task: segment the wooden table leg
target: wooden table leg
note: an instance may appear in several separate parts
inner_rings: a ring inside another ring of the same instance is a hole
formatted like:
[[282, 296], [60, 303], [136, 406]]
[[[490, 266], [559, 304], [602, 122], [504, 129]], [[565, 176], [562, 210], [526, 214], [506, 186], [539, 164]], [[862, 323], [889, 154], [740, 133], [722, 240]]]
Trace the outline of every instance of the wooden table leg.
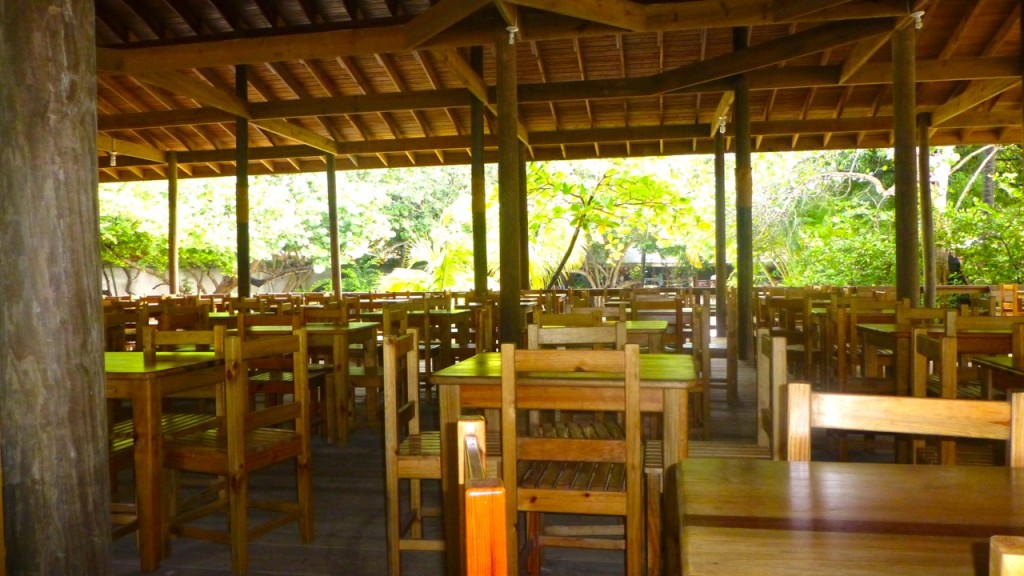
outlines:
[[156, 386], [139, 386], [140, 393], [133, 401], [133, 423], [136, 433], [134, 452], [136, 500], [138, 523], [138, 543], [142, 572], [155, 571], [159, 566], [163, 551], [164, 534], [163, 509], [160, 490], [161, 482], [162, 459], [160, 447], [161, 398], [159, 392], [152, 389]]
[[460, 390], [457, 385], [439, 386], [439, 414], [441, 439], [442, 489], [445, 529], [447, 572], [450, 576], [458, 576], [461, 572], [461, 549], [459, 503], [460, 499], [458, 482], [453, 481], [457, 474], [457, 460], [453, 454], [457, 433], [456, 429], [461, 410]]

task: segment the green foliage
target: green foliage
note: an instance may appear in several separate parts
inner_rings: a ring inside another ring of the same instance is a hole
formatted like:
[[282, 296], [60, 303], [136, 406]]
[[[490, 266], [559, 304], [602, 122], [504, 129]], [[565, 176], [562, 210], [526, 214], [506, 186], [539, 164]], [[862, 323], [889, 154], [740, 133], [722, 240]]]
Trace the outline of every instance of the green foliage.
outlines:
[[936, 241], [960, 257], [965, 278], [972, 284], [1017, 283], [1024, 282], [1024, 228], [1021, 224], [1024, 220], [1024, 194], [1016, 181], [1016, 173], [995, 178], [998, 190], [993, 207], [976, 197], [971, 198], [970, 204], [958, 210], [948, 211], [945, 215], [944, 225], [939, 228]]

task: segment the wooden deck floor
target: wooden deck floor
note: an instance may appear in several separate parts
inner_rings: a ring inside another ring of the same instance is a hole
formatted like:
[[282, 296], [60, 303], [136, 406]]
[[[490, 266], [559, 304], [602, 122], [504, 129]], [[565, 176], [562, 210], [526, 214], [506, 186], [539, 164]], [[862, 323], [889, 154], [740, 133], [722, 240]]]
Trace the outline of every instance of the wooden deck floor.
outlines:
[[[315, 540], [303, 545], [294, 526], [284, 527], [260, 538], [250, 546], [250, 575], [320, 575], [377, 576], [386, 573], [385, 552], [382, 439], [379, 430], [355, 429], [346, 448], [336, 448], [318, 439], [314, 441]], [[739, 382], [740, 403], [726, 403], [724, 390], [712, 390], [712, 419], [715, 439], [753, 443], [755, 435], [755, 410], [754, 373], [751, 366], [741, 363]], [[227, 546], [184, 539], [174, 542], [170, 556], [164, 560], [157, 574], [169, 576], [210, 576], [230, 574], [230, 559]], [[621, 553], [597, 553], [590, 551], [552, 550], [545, 557], [545, 574], [610, 576], [624, 573]], [[403, 556], [404, 573], [421, 576], [441, 575], [444, 570], [442, 554], [426, 552], [405, 552]], [[114, 574], [120, 576], [139, 574], [137, 550], [133, 538], [127, 537], [113, 543]], [[255, 490], [291, 489], [291, 468], [282, 467], [269, 474], [256, 474]], [[713, 374], [725, 374], [724, 361], [714, 360]], [[436, 408], [432, 413], [436, 423]]]

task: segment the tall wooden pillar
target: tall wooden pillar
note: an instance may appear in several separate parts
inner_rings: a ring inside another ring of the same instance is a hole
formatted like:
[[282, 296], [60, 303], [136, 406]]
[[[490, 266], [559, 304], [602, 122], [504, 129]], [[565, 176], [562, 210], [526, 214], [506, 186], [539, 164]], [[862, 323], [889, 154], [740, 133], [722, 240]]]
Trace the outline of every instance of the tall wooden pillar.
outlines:
[[897, 299], [909, 298], [914, 308], [921, 305], [918, 258], [919, 250], [918, 233], [917, 178], [915, 112], [916, 95], [915, 84], [915, 29], [911, 23], [896, 31], [892, 38], [893, 72], [895, 211], [896, 285]]
[[[236, 230], [238, 282], [237, 292], [239, 297], [249, 297], [251, 293], [249, 217], [248, 148], [248, 119], [243, 117], [236, 117]], [[247, 100], [247, 69], [245, 65], [237, 65], [236, 70], [236, 95], [243, 100]]]
[[[486, 198], [486, 189], [484, 167], [484, 124], [483, 103], [477, 99], [472, 98], [470, 110], [471, 134], [471, 190], [474, 270], [474, 294], [480, 298], [488, 292], [487, 277], [488, 260], [487, 255]], [[483, 76], [483, 47], [477, 46], [470, 49], [470, 59], [473, 70]]]
[[716, 283], [715, 287], [716, 295], [716, 331], [718, 336], [723, 335], [727, 324], [727, 287], [728, 273], [727, 266], [726, 203], [725, 174], [725, 161], [726, 139], [725, 135], [716, 130], [714, 138], [715, 154], [714, 160], [715, 182], [715, 255]]
[[[747, 79], [743, 74], [735, 79], [734, 124], [736, 168], [735, 166], [737, 256], [736, 269], [738, 285], [737, 296], [737, 317], [738, 358], [743, 359], [750, 359], [753, 336], [752, 323], [753, 273], [752, 193], [751, 131], [749, 101], [749, 88]], [[742, 27], [734, 29], [734, 50], [743, 50], [748, 46], [749, 29]]]
[[930, 182], [930, 165], [929, 134], [931, 122], [931, 115], [923, 113], [917, 115], [917, 141], [918, 175], [920, 195], [921, 221], [920, 233], [921, 237], [923, 269], [924, 273], [924, 302], [926, 307], [935, 307], [936, 299], [936, 286], [934, 226], [934, 213]]
[[526, 165], [527, 151], [526, 146], [522, 141], [518, 141], [519, 158], [517, 163], [518, 175], [519, 224], [520, 256], [520, 287], [525, 290], [531, 289], [529, 254], [529, 216], [527, 190], [527, 174]]
[[94, 1], [88, 0], [39, 0], [31, 2], [5, 2], [0, 12], [0, 182], [0, 346], [0, 433], [6, 570], [7, 574], [107, 574], [111, 573], [108, 456], [106, 421], [99, 240]]
[[168, 155], [168, 265], [168, 286], [171, 295], [180, 293], [179, 270], [179, 225], [178, 210], [179, 206], [178, 195], [177, 152], [171, 151]]
[[333, 154], [325, 155], [326, 163], [326, 169], [329, 216], [329, 232], [331, 267], [332, 290], [336, 297], [341, 295], [343, 288], [341, 276], [338, 218], [336, 172], [336, 160]]
[[519, 167], [520, 162], [519, 143], [517, 132], [518, 118], [516, 72], [516, 47], [500, 40], [495, 43], [497, 78], [499, 206], [500, 274], [500, 322], [499, 329], [501, 342], [519, 342], [521, 334], [521, 324], [519, 303], [521, 280], [520, 256], [521, 247]]

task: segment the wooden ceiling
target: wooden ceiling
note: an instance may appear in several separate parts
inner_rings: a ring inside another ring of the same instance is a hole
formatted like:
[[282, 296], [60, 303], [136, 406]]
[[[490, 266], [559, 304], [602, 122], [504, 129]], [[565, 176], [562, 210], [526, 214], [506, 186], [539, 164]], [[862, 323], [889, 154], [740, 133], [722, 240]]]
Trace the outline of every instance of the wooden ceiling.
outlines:
[[[898, 26], [913, 25], [910, 12], [924, 11], [916, 38], [918, 111], [932, 114], [932, 145], [1022, 142], [1020, 0], [96, 0], [97, 102], [100, 181], [166, 179], [169, 152], [174, 150], [181, 176], [199, 177], [235, 174], [235, 117], [249, 118], [249, 174], [324, 170], [326, 153], [336, 155], [338, 169], [422, 166], [470, 162], [470, 102], [486, 99], [485, 140], [488, 162], [496, 158], [494, 42], [509, 42], [509, 26], [515, 26], [520, 127], [531, 160], [712, 153], [714, 132], [724, 116], [726, 136], [731, 136], [732, 88], [737, 74], [745, 73], [749, 83], [754, 151], [774, 151], [885, 147], [892, 144], [891, 35]], [[236, 68], [246, 65], [246, 98], [236, 96]], [[474, 72], [470, 48], [482, 46], [482, 72]], [[737, 38], [749, 41], [749, 49], [733, 49]]]

